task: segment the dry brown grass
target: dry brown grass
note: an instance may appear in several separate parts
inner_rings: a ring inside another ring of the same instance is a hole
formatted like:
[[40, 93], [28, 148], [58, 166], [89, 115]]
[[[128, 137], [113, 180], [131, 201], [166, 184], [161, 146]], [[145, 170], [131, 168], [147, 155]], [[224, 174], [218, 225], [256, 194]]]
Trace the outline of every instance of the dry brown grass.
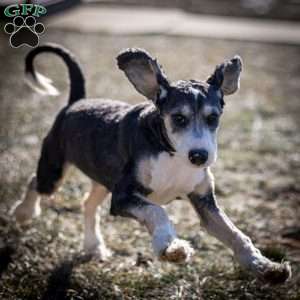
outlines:
[[65, 75], [61, 63], [49, 56], [40, 59], [40, 68], [50, 76], [64, 92], [57, 98], [40, 98], [23, 85], [23, 59], [26, 51], [6, 48], [6, 37], [0, 37], [1, 78], [0, 97], [0, 198], [0, 299], [206, 299], [281, 299], [300, 299], [299, 235], [294, 228], [299, 226], [300, 207], [299, 200], [299, 164], [300, 64], [299, 58], [300, 48], [268, 45], [199, 39], [156, 36], [123, 37], [117, 36], [85, 35], [47, 30], [47, 40], [67, 45], [80, 59], [87, 75], [88, 95], [93, 96], [125, 99], [135, 102], [142, 100], [115, 66], [114, 58], [121, 48], [136, 46], [145, 48], [159, 58], [170, 78], [175, 79], [205, 78], [223, 58], [238, 53], [243, 57], [245, 65], [241, 90], [236, 96], [228, 98], [220, 132], [219, 160], [214, 168], [220, 202], [239, 227], [245, 231], [266, 254], [276, 260], [286, 259], [292, 262], [293, 279], [284, 286], [270, 287], [259, 282], [241, 271], [233, 261], [230, 252], [201, 229], [197, 218], [188, 203], [176, 202], [167, 207], [180, 235], [190, 241], [197, 251], [192, 263], [186, 266], [175, 266], [153, 260], [149, 237], [143, 228], [133, 221], [108, 216], [109, 201], [102, 212], [103, 229], [108, 245], [114, 252], [113, 260], [105, 263], [83, 261], [78, 254], [81, 248], [82, 218], [80, 211], [80, 202], [90, 183], [82, 174], [73, 170], [53, 203], [45, 201], [42, 217], [22, 230], [12, 223], [8, 215], [9, 208], [22, 195], [28, 175], [34, 171], [42, 138], [46, 133], [59, 109], [66, 103], [67, 96]]

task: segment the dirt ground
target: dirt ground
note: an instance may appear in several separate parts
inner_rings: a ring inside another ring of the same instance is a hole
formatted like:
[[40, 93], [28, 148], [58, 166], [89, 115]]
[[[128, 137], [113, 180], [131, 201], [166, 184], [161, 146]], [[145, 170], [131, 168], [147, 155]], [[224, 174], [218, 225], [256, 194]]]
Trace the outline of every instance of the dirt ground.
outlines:
[[7, 44], [7, 36], [0, 36], [0, 202], [0, 299], [58, 299], [224, 299], [249, 299], [300, 300], [300, 187], [300, 138], [299, 134], [300, 126], [300, 48], [289, 46], [159, 36], [110, 36], [56, 31], [47, 29], [47, 40], [65, 45], [79, 57], [87, 77], [88, 95], [126, 100], [135, 103], [144, 100], [135, 91], [115, 65], [114, 58], [122, 48], [137, 46], [145, 48], [158, 57], [171, 80], [207, 77], [223, 59], [237, 53], [245, 60], [240, 92], [226, 100], [226, 106], [219, 134], [219, 158], [213, 169], [215, 174], [219, 201], [236, 224], [247, 233], [267, 256], [278, 261], [287, 260], [292, 263], [293, 279], [285, 285], [272, 287], [258, 281], [241, 270], [233, 260], [231, 252], [202, 230], [196, 215], [188, 203], [176, 201], [167, 207], [180, 236], [190, 241], [196, 251], [193, 261], [185, 266], [176, 266], [156, 261], [153, 257], [148, 233], [134, 221], [108, 216], [109, 200], [101, 211], [103, 232], [108, 245], [114, 252], [113, 258], [105, 263], [84, 260], [80, 253], [82, 246], [82, 223], [81, 202], [90, 185], [89, 180], [75, 169], [71, 171], [65, 183], [53, 201], [44, 199], [42, 216], [24, 228], [17, 227], [9, 216], [9, 211], [14, 202], [20, 199], [29, 175], [35, 170], [42, 139], [51, 125], [56, 114], [67, 101], [66, 71], [58, 59], [45, 55], [38, 60], [39, 70], [51, 77], [62, 92], [60, 96], [53, 98], [38, 96], [23, 84], [23, 60], [27, 49], [13, 50]]

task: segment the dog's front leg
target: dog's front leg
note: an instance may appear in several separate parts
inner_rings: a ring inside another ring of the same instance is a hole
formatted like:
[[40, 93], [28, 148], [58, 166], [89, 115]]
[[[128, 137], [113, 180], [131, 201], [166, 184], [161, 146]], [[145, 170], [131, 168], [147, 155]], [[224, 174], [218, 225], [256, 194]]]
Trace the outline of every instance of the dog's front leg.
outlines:
[[221, 208], [217, 204], [214, 192], [212, 175], [208, 174], [210, 178], [208, 178], [207, 182], [198, 187], [193, 193], [189, 194], [189, 197], [195, 209], [200, 217], [202, 223], [206, 230], [230, 248], [231, 248], [237, 261], [238, 261], [243, 268], [251, 272], [256, 276], [265, 281], [272, 283], [281, 283], [286, 281], [291, 275], [291, 270], [289, 264], [286, 262], [281, 264], [272, 262], [268, 258], [264, 257], [261, 253], [253, 244], [250, 238], [241, 232], [231, 221]]
[[193, 250], [190, 246], [188, 242], [177, 238], [175, 230], [164, 209], [161, 207], [148, 201], [145, 196], [141, 192], [134, 189], [132, 185], [126, 186], [126, 180], [124, 180], [116, 186], [112, 194], [112, 199], [111, 214], [132, 218], [138, 221], [142, 224], [145, 225], [152, 237], [152, 246], [155, 254], [162, 260], [177, 263], [187, 262], [193, 254]]

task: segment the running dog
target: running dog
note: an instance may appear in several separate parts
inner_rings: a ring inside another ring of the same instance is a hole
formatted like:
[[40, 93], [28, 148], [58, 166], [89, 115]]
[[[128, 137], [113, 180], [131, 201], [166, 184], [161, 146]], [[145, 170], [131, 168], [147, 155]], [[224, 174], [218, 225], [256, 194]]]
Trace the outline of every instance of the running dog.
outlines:
[[92, 180], [92, 189], [84, 204], [85, 227], [84, 232], [84, 250], [88, 253], [96, 254], [100, 259], [106, 259], [110, 254], [103, 240], [97, 215], [97, 207], [101, 205], [108, 193], [112, 193], [110, 213], [115, 216], [121, 216], [135, 219], [146, 227], [152, 238], [153, 252], [162, 260], [179, 263], [187, 262], [194, 252], [188, 242], [178, 238], [174, 228], [162, 206], [175, 199], [184, 199], [190, 201], [198, 214], [205, 229], [231, 249], [235, 258], [243, 268], [253, 273], [256, 277], [272, 283], [283, 283], [291, 276], [291, 269], [288, 262], [276, 263], [263, 256], [247, 236], [234, 225], [218, 205], [214, 191], [214, 179], [209, 167], [217, 160], [217, 134], [219, 123], [224, 107], [224, 96], [228, 96], [238, 91], [242, 64], [241, 58], [237, 56], [218, 65], [211, 76], [206, 81], [186, 80], [170, 83], [157, 60], [144, 50], [133, 48], [124, 50], [117, 57], [117, 64], [140, 94], [146, 97], [148, 101], [135, 105], [113, 100], [101, 99], [85, 99], [85, 80], [79, 64], [71, 53], [62, 47], [54, 44], [47, 44], [32, 50], [26, 57], [26, 74], [31, 80], [32, 86], [41, 93], [56, 94], [57, 90], [51, 84], [50, 80], [34, 70], [33, 60], [39, 53], [49, 52], [58, 55], [66, 64], [70, 79], [70, 94], [68, 103], [59, 113], [50, 131], [44, 139], [36, 173], [30, 180], [24, 199], [16, 204], [14, 214], [18, 222], [23, 223], [40, 214], [40, 195], [52, 195], [58, 188], [68, 165], [74, 165]]

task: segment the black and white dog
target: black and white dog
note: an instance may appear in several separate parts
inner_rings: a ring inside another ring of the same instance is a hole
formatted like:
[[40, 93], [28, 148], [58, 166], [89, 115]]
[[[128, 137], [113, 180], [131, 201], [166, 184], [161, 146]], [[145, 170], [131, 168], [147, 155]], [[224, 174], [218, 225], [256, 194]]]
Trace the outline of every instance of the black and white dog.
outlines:
[[291, 269], [287, 262], [281, 264], [272, 262], [261, 254], [248, 237], [236, 228], [218, 205], [214, 192], [214, 180], [209, 168], [217, 159], [217, 131], [224, 104], [223, 96], [231, 95], [238, 90], [242, 64], [241, 59], [237, 56], [218, 65], [212, 75], [205, 81], [190, 80], [170, 83], [158, 62], [142, 49], [127, 49], [118, 55], [117, 62], [135, 88], [150, 101], [135, 105], [130, 105], [123, 102], [100, 99], [85, 99], [85, 90], [84, 77], [79, 65], [71, 53], [58, 45], [48, 44], [32, 50], [26, 58], [26, 72], [31, 78], [36, 89], [44, 93], [56, 93], [55, 87], [51, 86], [51, 81], [35, 71], [33, 65], [34, 56], [44, 52], [51, 52], [61, 57], [68, 67], [71, 91], [68, 104], [60, 111], [52, 128], [44, 140], [36, 174], [31, 178], [24, 199], [15, 206], [14, 214], [18, 222], [25, 222], [40, 214], [40, 195], [53, 195], [60, 183], [67, 166], [73, 164], [92, 180], [92, 189], [84, 204], [85, 227], [84, 240], [84, 248], [86, 252], [96, 254], [102, 259], [107, 258], [109, 254], [102, 237], [97, 216], [97, 210], [108, 193], [112, 193], [111, 214], [135, 219], [145, 226], [151, 235], [153, 250], [160, 259], [172, 262], [187, 262], [193, 253], [189, 243], [177, 237], [175, 230], [164, 209], [160, 206], [178, 198], [189, 200], [197, 212], [205, 229], [233, 250], [235, 258], [241, 266], [258, 277], [270, 282], [284, 282], [291, 276]]

